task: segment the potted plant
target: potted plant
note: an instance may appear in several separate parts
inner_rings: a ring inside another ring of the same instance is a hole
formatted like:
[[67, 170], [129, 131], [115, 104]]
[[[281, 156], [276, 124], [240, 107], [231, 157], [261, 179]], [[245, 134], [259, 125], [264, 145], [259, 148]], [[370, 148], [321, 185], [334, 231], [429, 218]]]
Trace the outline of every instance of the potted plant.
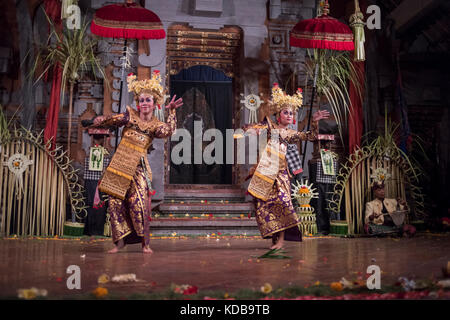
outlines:
[[83, 22], [79, 29], [65, 29], [59, 33], [54, 24], [48, 16], [46, 15], [48, 21], [50, 25], [50, 33], [45, 45], [37, 44], [38, 52], [36, 60], [30, 74], [34, 75], [39, 65], [43, 66], [43, 70], [37, 77], [36, 82], [40, 80], [53, 66], [59, 64], [62, 69], [62, 80], [61, 93], [63, 97], [67, 85], [69, 88], [69, 119], [67, 145], [68, 154], [70, 157], [71, 121], [73, 110], [73, 98], [74, 86], [81, 78], [81, 74], [90, 70], [95, 74], [98, 73], [105, 79], [105, 73], [103, 67], [101, 67], [99, 59], [95, 55], [95, 49], [98, 42], [87, 33], [89, 23]]

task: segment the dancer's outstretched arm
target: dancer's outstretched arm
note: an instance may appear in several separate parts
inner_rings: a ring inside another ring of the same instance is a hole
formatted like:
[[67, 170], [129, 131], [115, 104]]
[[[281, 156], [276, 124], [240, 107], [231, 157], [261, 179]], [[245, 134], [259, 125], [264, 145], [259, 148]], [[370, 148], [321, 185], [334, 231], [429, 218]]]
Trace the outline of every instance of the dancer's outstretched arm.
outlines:
[[161, 125], [157, 128], [155, 132], [155, 136], [158, 138], [165, 138], [171, 136], [176, 129], [177, 125], [176, 113], [176, 109], [182, 106], [183, 102], [182, 98], [175, 100], [176, 96], [175, 94], [168, 106], [165, 107], [169, 109], [169, 115], [165, 123], [161, 123]]
[[127, 110], [126, 112], [117, 114], [113, 114], [106, 116], [99, 116], [95, 118], [94, 118], [92, 127], [119, 127], [125, 125], [129, 120], [129, 114]]

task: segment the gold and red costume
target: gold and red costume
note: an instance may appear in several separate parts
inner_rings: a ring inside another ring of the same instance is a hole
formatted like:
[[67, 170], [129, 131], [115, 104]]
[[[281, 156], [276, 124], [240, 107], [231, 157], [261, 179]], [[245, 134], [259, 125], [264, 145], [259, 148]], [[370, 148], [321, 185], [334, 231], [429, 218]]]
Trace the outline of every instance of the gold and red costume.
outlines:
[[147, 158], [148, 149], [151, 145], [154, 138], [166, 138], [172, 135], [176, 128], [176, 114], [175, 109], [170, 109], [166, 123], [159, 121], [155, 116], [149, 121], [140, 120], [139, 112], [127, 106], [127, 112], [109, 116], [96, 126], [100, 127], [119, 126], [124, 126], [121, 141], [114, 155], [99, 184], [99, 190], [109, 195], [109, 204], [108, 211], [110, 219], [113, 242], [115, 243], [121, 239], [127, 244], [140, 242], [145, 238], [148, 243], [150, 212], [149, 203], [150, 191], [148, 181], [152, 180], [151, 170]]
[[296, 143], [302, 140], [315, 140], [317, 136], [317, 122], [312, 122], [312, 131], [308, 132], [301, 132], [290, 129], [284, 129], [273, 123], [267, 116], [263, 121], [257, 124], [249, 125], [245, 126], [242, 130], [247, 131], [252, 129], [267, 130], [267, 137], [268, 141], [265, 150], [259, 160], [248, 187], [248, 192], [256, 198], [256, 218], [260, 232], [263, 238], [267, 238], [275, 236], [279, 232], [286, 230], [285, 236], [285, 240], [301, 241], [301, 233], [297, 226], [300, 223], [293, 207], [291, 196], [290, 178], [287, 168], [286, 153], [288, 144]]

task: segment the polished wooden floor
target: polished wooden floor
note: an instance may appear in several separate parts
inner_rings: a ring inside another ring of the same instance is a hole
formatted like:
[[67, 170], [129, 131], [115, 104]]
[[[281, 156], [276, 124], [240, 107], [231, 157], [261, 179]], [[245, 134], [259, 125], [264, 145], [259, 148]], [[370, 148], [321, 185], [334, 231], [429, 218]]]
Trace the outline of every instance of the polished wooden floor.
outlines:
[[[34, 287], [48, 290], [49, 297], [63, 297], [92, 291], [98, 286], [97, 279], [101, 274], [106, 273], [111, 277], [118, 274], [133, 273], [142, 281], [125, 284], [107, 283], [106, 287], [112, 292], [135, 293], [166, 289], [171, 283], [196, 285], [201, 290], [219, 289], [231, 292], [241, 288], [253, 288], [257, 290], [266, 282], [270, 283], [273, 287], [312, 284], [316, 282], [327, 283], [338, 281], [343, 277], [349, 279], [356, 278], [358, 274], [365, 276], [368, 265], [378, 265], [382, 270], [381, 284], [393, 284], [400, 276], [421, 278], [442, 277], [441, 269], [450, 261], [450, 234], [427, 234], [409, 238], [355, 238], [351, 239], [326, 237], [318, 238], [306, 238], [300, 243], [288, 242], [286, 248], [287, 253], [293, 259], [285, 260], [263, 259], [259, 260], [254, 257], [265, 253], [270, 243], [257, 237], [237, 238], [222, 237], [218, 239], [201, 237], [195, 238], [153, 239], [152, 243], [153, 255], [142, 255], [139, 245], [133, 245], [114, 255], [105, 252], [113, 246], [110, 240], [93, 240], [85, 237], [81, 240], [41, 239], [0, 239], [0, 297], [16, 296], [17, 289]], [[81, 271], [81, 290], [69, 290], [65, 284], [69, 276], [65, 271], [69, 265], [78, 265]]]

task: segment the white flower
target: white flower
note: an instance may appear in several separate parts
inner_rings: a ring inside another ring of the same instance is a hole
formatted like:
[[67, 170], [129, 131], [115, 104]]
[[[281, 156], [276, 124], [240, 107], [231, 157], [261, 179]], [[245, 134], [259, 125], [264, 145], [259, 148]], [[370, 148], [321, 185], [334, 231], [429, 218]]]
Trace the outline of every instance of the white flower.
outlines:
[[135, 282], [137, 281], [136, 276], [135, 274], [122, 274], [120, 275], [116, 275], [110, 280], [113, 282], [118, 283]]

